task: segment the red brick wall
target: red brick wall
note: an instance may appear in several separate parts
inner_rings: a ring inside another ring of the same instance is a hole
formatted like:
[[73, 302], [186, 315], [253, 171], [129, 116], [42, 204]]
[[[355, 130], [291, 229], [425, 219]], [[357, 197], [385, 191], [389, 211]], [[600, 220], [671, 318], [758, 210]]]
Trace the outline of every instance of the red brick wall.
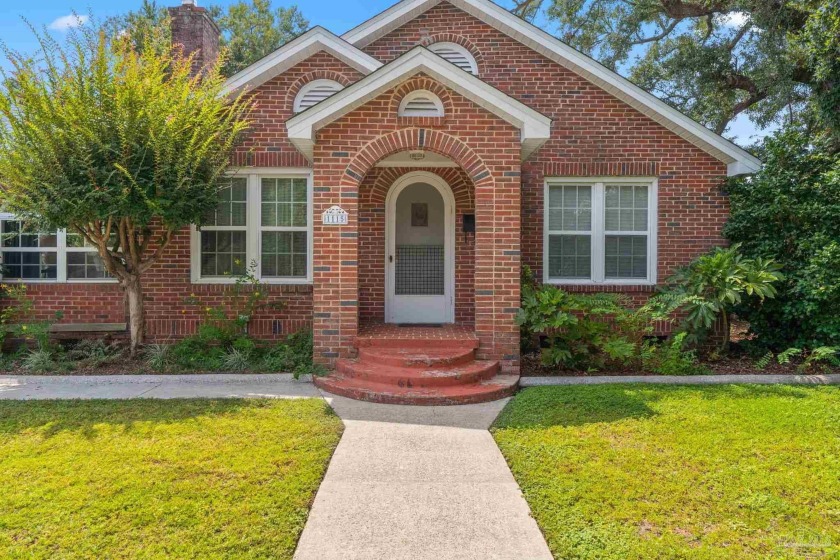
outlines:
[[[575, 74], [448, 3], [444, 2], [362, 49], [386, 63], [419, 44], [427, 45], [437, 41], [451, 41], [463, 45], [475, 55], [481, 79], [553, 119], [551, 139], [522, 168], [522, 258], [541, 278], [542, 258], [543, 179], [548, 176], [642, 175], [659, 177], [658, 278], [663, 280], [679, 265], [723, 242], [720, 231], [728, 216], [728, 200], [719, 190], [720, 179], [727, 173], [725, 165], [652, 120]], [[632, 288], [625, 291], [639, 293], [639, 289]]]
[[357, 233], [361, 184], [376, 163], [388, 155], [410, 149], [422, 149], [446, 155], [462, 167], [474, 186], [477, 227], [474, 270], [475, 330], [481, 342], [481, 356], [502, 360], [508, 369], [518, 368], [518, 331], [514, 323], [519, 297], [520, 141], [517, 129], [457, 94], [448, 94], [446, 117], [438, 119], [424, 119], [408, 129], [410, 119], [398, 119], [394, 108], [404, 94], [414, 89], [434, 89], [442, 87], [428, 77], [417, 77], [382, 94], [319, 131], [315, 147], [315, 214], [337, 203], [349, 212], [350, 222], [345, 228], [315, 225], [315, 276], [314, 317], [317, 359], [328, 363], [338, 356], [349, 354], [358, 329], [359, 239]]
[[474, 257], [475, 233], [463, 234], [462, 227], [464, 214], [474, 214], [474, 187], [466, 173], [460, 168], [373, 168], [360, 185], [359, 210], [359, 313], [361, 321], [384, 321], [385, 281], [385, 204], [387, 193], [396, 180], [408, 172], [421, 170], [435, 173], [448, 183], [455, 197], [456, 215], [455, 254], [455, 323], [474, 325]]

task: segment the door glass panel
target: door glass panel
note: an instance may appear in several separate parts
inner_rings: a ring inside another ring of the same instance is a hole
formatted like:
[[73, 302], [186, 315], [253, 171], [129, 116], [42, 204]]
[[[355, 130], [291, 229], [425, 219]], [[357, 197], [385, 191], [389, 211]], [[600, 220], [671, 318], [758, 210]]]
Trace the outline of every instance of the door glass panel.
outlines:
[[439, 192], [429, 184], [417, 183], [405, 188], [400, 194], [396, 204], [395, 229], [395, 281], [394, 285], [395, 295], [445, 295], [445, 217], [444, 202]]

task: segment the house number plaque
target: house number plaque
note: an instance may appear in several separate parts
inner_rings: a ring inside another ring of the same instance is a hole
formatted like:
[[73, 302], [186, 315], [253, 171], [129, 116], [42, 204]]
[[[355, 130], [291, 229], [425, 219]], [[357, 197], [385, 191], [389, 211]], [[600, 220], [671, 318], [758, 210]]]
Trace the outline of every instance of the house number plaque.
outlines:
[[335, 204], [322, 213], [322, 223], [325, 225], [348, 225], [348, 213], [343, 209]]

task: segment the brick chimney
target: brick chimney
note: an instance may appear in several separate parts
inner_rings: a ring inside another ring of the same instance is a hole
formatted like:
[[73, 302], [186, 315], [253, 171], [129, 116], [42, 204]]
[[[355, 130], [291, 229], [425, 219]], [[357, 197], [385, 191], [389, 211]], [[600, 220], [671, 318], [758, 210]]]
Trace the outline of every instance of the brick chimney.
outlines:
[[220, 30], [205, 9], [198, 6], [196, 0], [182, 0], [182, 5], [175, 8], [169, 8], [173, 46], [182, 46], [184, 57], [195, 53], [192, 65], [192, 70], [194, 74], [198, 73], [201, 69], [217, 61], [219, 53]]

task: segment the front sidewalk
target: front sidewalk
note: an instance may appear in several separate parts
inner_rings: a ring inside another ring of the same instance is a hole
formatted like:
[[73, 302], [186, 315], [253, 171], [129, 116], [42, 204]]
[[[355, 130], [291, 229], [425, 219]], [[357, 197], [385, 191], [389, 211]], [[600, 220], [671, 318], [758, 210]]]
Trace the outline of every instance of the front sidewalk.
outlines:
[[407, 560], [418, 559], [441, 560], [551, 560], [551, 553], [508, 467], [488, 429], [509, 399], [480, 404], [449, 406], [414, 406], [373, 404], [324, 393], [327, 400], [343, 420], [346, 428], [320, 487], [296, 552], [294, 560]]

